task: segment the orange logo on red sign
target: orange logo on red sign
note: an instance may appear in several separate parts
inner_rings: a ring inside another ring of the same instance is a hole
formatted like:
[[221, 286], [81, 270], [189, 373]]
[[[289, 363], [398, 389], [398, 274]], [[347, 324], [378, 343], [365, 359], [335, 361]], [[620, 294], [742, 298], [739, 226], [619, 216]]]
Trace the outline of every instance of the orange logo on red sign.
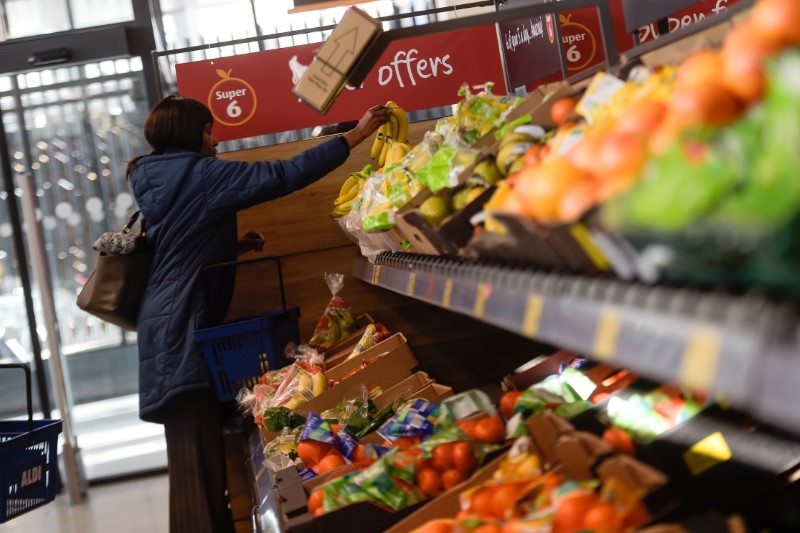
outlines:
[[589, 28], [580, 23], [572, 21], [572, 14], [566, 15], [561, 14], [559, 18], [561, 25], [562, 42], [564, 46], [568, 65], [568, 70], [573, 71], [582, 69], [591, 64], [595, 56], [597, 47], [596, 40]]
[[210, 89], [208, 97], [208, 106], [215, 120], [221, 124], [228, 126], [239, 126], [245, 123], [254, 115], [257, 105], [257, 96], [251, 85], [244, 80], [239, 78], [231, 77], [231, 70], [225, 71], [217, 68], [216, 73], [221, 79]]

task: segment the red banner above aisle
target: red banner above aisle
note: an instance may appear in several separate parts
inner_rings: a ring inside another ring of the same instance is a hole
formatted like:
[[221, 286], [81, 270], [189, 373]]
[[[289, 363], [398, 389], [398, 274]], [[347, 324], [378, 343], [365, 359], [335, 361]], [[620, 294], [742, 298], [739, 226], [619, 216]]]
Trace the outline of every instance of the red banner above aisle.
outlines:
[[209, 106], [215, 117], [214, 133], [220, 141], [243, 138], [359, 119], [370, 106], [393, 100], [408, 111], [430, 108], [453, 104], [460, 100], [457, 93], [462, 84], [476, 85], [491, 81], [495, 82], [495, 94], [505, 94], [504, 77], [494, 25], [467, 29], [398, 41], [390, 45], [360, 89], [346, 88], [326, 115], [321, 115], [296, 99], [291, 90], [312, 60], [321, 43], [311, 44], [175, 65], [179, 94], [197, 99]]

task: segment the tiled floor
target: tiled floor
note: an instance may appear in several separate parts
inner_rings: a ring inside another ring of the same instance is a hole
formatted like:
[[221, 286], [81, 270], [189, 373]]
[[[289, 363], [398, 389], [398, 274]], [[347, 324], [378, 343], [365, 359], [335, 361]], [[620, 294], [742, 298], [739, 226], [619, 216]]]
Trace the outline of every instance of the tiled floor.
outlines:
[[86, 500], [78, 505], [70, 506], [65, 491], [58, 495], [55, 501], [15, 518], [0, 526], [0, 533], [166, 533], [168, 529], [168, 487], [167, 474], [163, 473], [135, 479], [90, 486]]

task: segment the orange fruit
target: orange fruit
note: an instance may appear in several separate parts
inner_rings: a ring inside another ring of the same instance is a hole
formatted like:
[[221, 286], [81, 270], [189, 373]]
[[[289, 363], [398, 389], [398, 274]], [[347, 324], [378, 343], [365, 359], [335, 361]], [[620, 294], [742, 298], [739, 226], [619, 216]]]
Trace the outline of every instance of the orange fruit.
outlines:
[[495, 486], [482, 486], [472, 493], [470, 501], [470, 511], [477, 516], [485, 519], [493, 516], [492, 506], [493, 494], [495, 490]]
[[646, 142], [644, 137], [636, 133], [610, 132], [599, 143], [599, 155], [594, 163], [594, 172], [597, 177], [602, 180], [620, 177], [638, 177], [646, 158]]
[[345, 460], [338, 452], [332, 451], [312, 467], [319, 475], [324, 474], [336, 468], [346, 464]]
[[679, 67], [676, 73], [676, 79], [677, 87], [684, 88], [702, 86], [709, 82], [716, 81], [722, 68], [722, 60], [721, 56], [718, 52], [709, 50], [702, 50], [689, 56]]
[[331, 445], [323, 442], [311, 440], [306, 440], [299, 443], [297, 447], [297, 452], [300, 459], [309, 467], [315, 465], [325, 457], [331, 449]]
[[[720, 81], [714, 80], [702, 85], [686, 88], [678, 88], [673, 95], [670, 104], [671, 115], [681, 123], [688, 126], [704, 126], [709, 125], [720, 126], [730, 123], [740, 115], [743, 107], [741, 103]], [[716, 71], [718, 77], [720, 71]]]
[[419, 437], [407, 437], [403, 436], [396, 439], [395, 446], [402, 450], [406, 450], [420, 443]]
[[584, 213], [593, 207], [598, 201], [598, 185], [589, 181], [574, 186], [563, 195], [559, 204], [558, 219], [563, 222], [574, 222], [580, 219]]
[[456, 469], [451, 469], [446, 471], [442, 475], [442, 483], [444, 490], [448, 490], [466, 480], [466, 476], [460, 471]]
[[424, 494], [431, 497], [437, 496], [442, 490], [442, 478], [439, 472], [432, 468], [422, 468], [417, 474], [417, 485]]
[[544, 145], [534, 144], [525, 152], [524, 156], [524, 162], [525, 166], [531, 166], [539, 163], [543, 157], [543, 152], [542, 147]]
[[515, 508], [519, 493], [519, 488], [512, 485], [502, 485], [497, 488], [492, 495], [491, 506], [493, 516], [500, 519], [508, 519], [513, 517]]
[[572, 116], [575, 110], [577, 103], [577, 99], [568, 97], [566, 98], [562, 98], [554, 102], [551, 108], [551, 117], [554, 124], [561, 125], [567, 122]]
[[582, 528], [600, 533], [606, 532], [610, 533], [620, 531], [622, 527], [622, 517], [617, 506], [611, 503], [600, 501], [587, 510], [583, 518]]
[[784, 45], [795, 45], [800, 44], [800, 3], [796, 0], [759, 0], [752, 9], [750, 20], [757, 32], [779, 39]]
[[619, 116], [615, 125], [615, 131], [623, 133], [629, 133], [641, 135], [647, 135], [659, 126], [666, 116], [668, 108], [667, 104], [661, 101], [645, 98], [635, 102]]
[[605, 135], [609, 132], [608, 128], [601, 127], [587, 133], [571, 147], [566, 152], [563, 157], [571, 164], [580, 169], [588, 173], [593, 173], [595, 164], [601, 153], [601, 146]]
[[625, 431], [619, 428], [613, 427], [609, 427], [604, 432], [601, 439], [611, 446], [615, 451], [631, 455], [635, 455], [635, 447], [631, 436]]
[[561, 200], [566, 192], [575, 186], [582, 183], [591, 178], [589, 174], [570, 163], [565, 159], [560, 157], [550, 159], [531, 169], [526, 169], [522, 171], [514, 191], [521, 199], [527, 212], [531, 214], [534, 219], [541, 221], [553, 221], [558, 219]]
[[452, 533], [454, 530], [454, 525], [450, 519], [438, 519], [436, 520], [430, 521], [421, 527], [416, 533]]
[[362, 462], [368, 460], [366, 453], [366, 446], [363, 444], [358, 444], [354, 450], [351, 459], [353, 463]]
[[721, 72], [721, 81], [731, 92], [743, 101], [748, 103], [762, 99], [765, 91], [766, 79], [764, 66], [767, 59], [781, 48], [781, 42], [769, 36], [760, 34], [754, 27], [752, 23], [747, 23], [736, 27], [729, 33], [724, 42], [722, 55], [723, 61], [723, 68]]
[[435, 447], [432, 452], [432, 458], [431, 463], [432, 467], [441, 472], [454, 468], [453, 453], [454, 447], [454, 443], [444, 443]]
[[553, 531], [573, 532], [582, 529], [584, 516], [589, 509], [599, 502], [599, 498], [593, 493], [578, 491], [567, 495], [559, 502], [553, 518]]
[[313, 491], [309, 497], [307, 505], [308, 507], [308, 511], [313, 514], [316, 510], [321, 508], [323, 504], [324, 496], [324, 492], [320, 489], [316, 489], [318, 490]]
[[468, 475], [472, 471], [476, 464], [475, 454], [471, 444], [464, 441], [454, 443], [453, 451], [453, 461], [456, 469], [465, 475]]

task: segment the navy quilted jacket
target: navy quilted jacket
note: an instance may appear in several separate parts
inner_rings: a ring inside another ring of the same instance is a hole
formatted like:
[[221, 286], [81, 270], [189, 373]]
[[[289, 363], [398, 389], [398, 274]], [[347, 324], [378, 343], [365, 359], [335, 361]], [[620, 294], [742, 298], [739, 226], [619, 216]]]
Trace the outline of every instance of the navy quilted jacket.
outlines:
[[200, 156], [197, 152], [179, 150], [144, 157], [138, 161], [129, 177], [135, 197], [146, 221], [147, 239], [154, 252], [151, 276], [140, 308], [137, 325], [139, 357], [140, 417], [147, 421], [160, 422], [159, 411], [171, 397], [184, 392], [213, 386], [207, 367], [193, 336], [195, 330], [215, 325], [227, 310], [233, 283], [232, 272], [212, 286], [204, 266], [235, 260], [237, 235], [236, 211], [283, 196], [317, 181], [343, 163], [349, 155], [348, 145], [342, 137], [335, 137], [288, 160], [248, 163]]

